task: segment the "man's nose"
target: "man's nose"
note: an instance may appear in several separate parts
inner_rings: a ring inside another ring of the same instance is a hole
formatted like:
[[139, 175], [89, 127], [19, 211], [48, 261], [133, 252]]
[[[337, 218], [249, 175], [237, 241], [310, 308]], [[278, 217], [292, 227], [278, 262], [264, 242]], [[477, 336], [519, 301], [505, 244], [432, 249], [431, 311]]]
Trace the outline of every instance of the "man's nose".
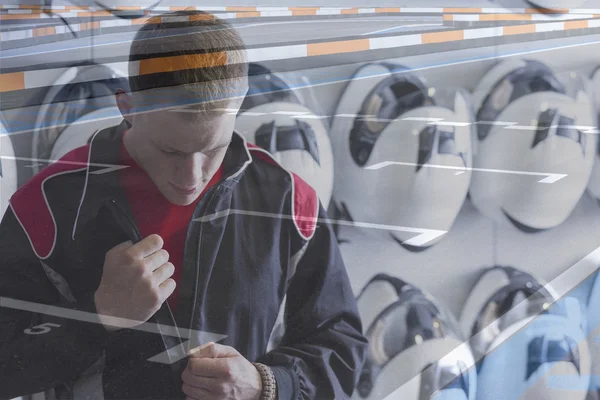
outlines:
[[186, 155], [179, 160], [176, 164], [177, 165], [176, 172], [180, 183], [190, 186], [194, 185], [201, 179], [202, 175], [203, 165], [204, 161], [202, 155], [197, 153], [195, 153]]

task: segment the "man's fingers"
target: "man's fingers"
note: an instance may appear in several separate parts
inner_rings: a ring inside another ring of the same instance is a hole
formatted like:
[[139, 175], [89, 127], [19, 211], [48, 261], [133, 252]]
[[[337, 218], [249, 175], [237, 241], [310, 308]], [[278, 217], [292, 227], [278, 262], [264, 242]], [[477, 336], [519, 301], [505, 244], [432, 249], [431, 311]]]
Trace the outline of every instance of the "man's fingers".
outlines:
[[160, 286], [164, 282], [174, 274], [175, 268], [171, 262], [167, 262], [160, 267], [153, 271], [152, 277], [155, 283]]
[[167, 299], [174, 291], [176, 287], [176, 283], [171, 277], [158, 286], [163, 296], [163, 299]]
[[163, 239], [159, 235], [155, 234], [151, 234], [139, 242], [134, 245], [129, 251], [132, 251], [134, 256], [141, 258], [145, 258], [153, 254], [162, 248], [164, 244]]
[[206, 357], [211, 358], [215, 358], [214, 342], [209, 342], [188, 351], [188, 356], [198, 358], [204, 358]]
[[144, 259], [145, 267], [148, 272], [152, 272], [156, 270], [168, 262], [169, 258], [169, 254], [165, 249], [161, 249], [148, 256]]
[[189, 358], [188, 363], [188, 368], [191, 374], [197, 377], [216, 378], [227, 378], [229, 374], [229, 371], [224, 363], [222, 361], [224, 360], [217, 358]]
[[206, 344], [191, 350], [187, 354], [191, 357], [198, 358], [218, 358], [235, 357], [241, 354], [234, 348], [230, 346], [222, 345], [214, 342], [210, 342]]
[[211, 391], [216, 391], [220, 386], [221, 378], [210, 377], [200, 376], [194, 375], [188, 365], [188, 369], [187, 367], [182, 374], [182, 379], [183, 383], [199, 388], [205, 389]]

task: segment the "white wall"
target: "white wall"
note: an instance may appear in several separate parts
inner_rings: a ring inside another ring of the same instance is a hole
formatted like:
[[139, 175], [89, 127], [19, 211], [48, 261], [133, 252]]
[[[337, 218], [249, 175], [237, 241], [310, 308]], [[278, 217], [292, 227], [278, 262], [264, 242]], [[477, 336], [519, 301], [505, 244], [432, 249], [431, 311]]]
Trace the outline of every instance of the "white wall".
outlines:
[[[467, 200], [452, 229], [441, 242], [421, 253], [410, 253], [393, 242], [385, 232], [364, 232], [355, 228], [342, 230], [342, 238], [352, 240], [341, 245], [356, 293], [367, 279], [377, 272], [385, 272], [397, 275], [429, 291], [458, 316], [470, 289], [481, 272], [481, 268], [495, 263], [509, 265], [528, 271], [547, 281], [554, 278], [588, 254], [600, 245], [600, 205], [586, 193], [568, 220], [560, 226], [552, 230], [536, 234], [525, 234], [514, 228], [497, 226], [490, 220], [482, 216]], [[551, 46], [564, 48], [526, 54], [525, 58], [539, 60], [554, 68], [557, 72], [574, 71], [589, 74], [600, 64], [600, 44], [581, 46], [585, 42], [600, 41], [600, 35], [514, 45], [489, 47], [473, 50], [451, 52], [389, 60], [409, 66], [429, 66], [483, 58], [485, 59], [446, 66], [434, 67], [420, 71], [430, 84], [437, 86], [455, 85], [472, 90], [486, 71], [497, 61], [492, 58], [507, 53], [538, 51]], [[344, 88], [345, 82], [312, 87], [328, 116], [334, 114], [336, 104]], [[311, 78], [312, 82], [326, 82], [337, 76], [351, 75], [360, 64], [299, 71]]]
[[[466, 202], [453, 228], [440, 243], [425, 252], [413, 254], [401, 248], [393, 242], [379, 240], [377, 234], [369, 240], [357, 240], [342, 246], [357, 291], [366, 278], [380, 269], [398, 275], [427, 290], [444, 302], [454, 312], [458, 312], [482, 267], [495, 262], [509, 264], [531, 272], [546, 280], [550, 280], [582, 258], [600, 245], [600, 207], [586, 194], [569, 220], [559, 227], [547, 232], [536, 234], [524, 234], [515, 229], [498, 227], [495, 243], [492, 234], [494, 224], [479, 214], [470, 203]], [[516, 53], [529, 53], [516, 56], [542, 61], [559, 72], [574, 71], [590, 74], [600, 63], [600, 34], [555, 40], [483, 47], [474, 49], [430, 54], [388, 60], [415, 68], [420, 67], [420, 72], [432, 86], [457, 86], [472, 90], [488, 69], [498, 61], [498, 57]], [[291, 73], [305, 75], [314, 84], [312, 88], [326, 115], [332, 115], [347, 81], [328, 83], [340, 77], [350, 77], [362, 63], [355, 63], [299, 71]], [[18, 135], [12, 138], [17, 154], [24, 156], [31, 150], [30, 135]], [[19, 183], [23, 183], [30, 178], [31, 169], [20, 170]], [[297, 67], [298, 61], [294, 59], [283, 66], [292, 70]], [[355, 247], [369, 241], [369, 247]]]

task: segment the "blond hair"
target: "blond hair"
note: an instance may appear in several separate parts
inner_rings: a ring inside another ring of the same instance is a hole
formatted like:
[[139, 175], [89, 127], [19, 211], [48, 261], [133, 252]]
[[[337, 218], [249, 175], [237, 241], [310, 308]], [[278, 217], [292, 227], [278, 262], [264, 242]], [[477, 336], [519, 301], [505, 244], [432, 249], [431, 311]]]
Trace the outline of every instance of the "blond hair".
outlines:
[[[154, 92], [158, 91], [162, 94], [150, 96], [149, 103], [155, 103], [155, 99], [165, 99], [165, 93], [169, 98], [169, 103], [190, 106], [198, 110], [208, 110], [225, 106], [233, 99], [244, 95], [247, 87], [248, 71], [247, 57], [243, 41], [236, 30], [227, 22], [206, 12], [193, 10], [186, 10], [171, 13], [148, 19], [136, 34], [130, 49], [129, 64], [129, 83], [131, 92]], [[147, 93], [143, 97], [148, 98]]]

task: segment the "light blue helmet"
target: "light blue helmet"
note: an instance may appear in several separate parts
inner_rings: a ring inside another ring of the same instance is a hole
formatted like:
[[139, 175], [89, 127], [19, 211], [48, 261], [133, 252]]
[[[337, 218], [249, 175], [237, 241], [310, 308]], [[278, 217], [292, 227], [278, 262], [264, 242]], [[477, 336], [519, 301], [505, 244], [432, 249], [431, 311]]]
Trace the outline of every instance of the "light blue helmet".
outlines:
[[506, 399], [538, 399], [542, 400], [575, 399], [585, 399], [589, 390], [590, 356], [579, 303], [571, 297], [556, 303], [556, 295], [549, 285], [543, 285], [529, 274], [510, 267], [493, 267], [486, 270], [473, 289], [462, 312], [461, 325], [465, 334], [469, 336], [474, 355], [478, 361], [478, 398], [495, 400]]
[[590, 390], [600, 395], [600, 313], [598, 312], [600, 305], [600, 280], [598, 271], [587, 279], [569, 294], [579, 301], [586, 316], [586, 331], [591, 354], [592, 368], [590, 383]]

